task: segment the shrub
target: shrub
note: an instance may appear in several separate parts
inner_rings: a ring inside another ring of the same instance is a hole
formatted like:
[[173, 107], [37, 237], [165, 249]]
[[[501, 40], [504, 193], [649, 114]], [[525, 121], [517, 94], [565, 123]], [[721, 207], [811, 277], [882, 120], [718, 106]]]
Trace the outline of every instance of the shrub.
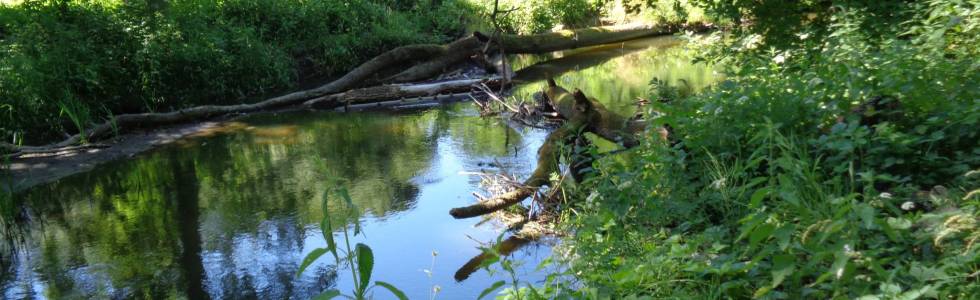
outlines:
[[889, 37], [863, 29], [865, 11], [839, 11], [818, 48], [746, 49], [730, 62], [729, 79], [704, 93], [680, 100], [672, 87], [655, 84], [652, 98], [674, 99], [652, 108], [666, 114], [656, 122], [673, 126], [677, 144], [661, 142], [652, 131], [645, 144], [624, 160], [603, 159], [596, 164], [597, 175], [581, 185], [575, 215], [564, 224], [575, 233], [567, 246], [575, 252], [571, 272], [583, 280], [582, 296], [645, 296], [683, 298], [857, 298], [864, 299], [925, 298], [964, 299], [980, 293], [978, 240], [980, 147], [976, 130], [980, 116], [980, 75], [976, 72], [975, 49], [964, 46], [976, 39], [977, 7], [933, 1], [908, 14], [918, 16]]
[[447, 41], [461, 34], [463, 17], [469, 9], [465, 2], [446, 1], [433, 7], [430, 3], [355, 1], [245, 0], [111, 1], [76, 1], [30, 0], [19, 4], [0, 6], [0, 114], [0, 139], [38, 143], [55, 139], [66, 132], [72, 133], [111, 114], [169, 110], [203, 104], [222, 104], [246, 102], [259, 96], [295, 87], [300, 82], [337, 75], [387, 49], [410, 43]]

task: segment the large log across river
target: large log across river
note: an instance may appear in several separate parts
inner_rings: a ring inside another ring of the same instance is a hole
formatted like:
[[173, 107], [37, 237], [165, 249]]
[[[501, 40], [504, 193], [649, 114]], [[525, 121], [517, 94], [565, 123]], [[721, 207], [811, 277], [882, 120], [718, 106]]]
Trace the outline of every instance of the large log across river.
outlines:
[[[292, 93], [272, 98], [257, 103], [221, 106], [209, 105], [188, 108], [166, 113], [148, 113], [116, 115], [103, 123], [87, 129], [60, 142], [41, 146], [14, 145], [0, 141], [0, 153], [15, 155], [26, 153], [55, 151], [100, 139], [116, 130], [202, 120], [215, 116], [278, 109], [307, 103], [308, 107], [333, 107], [344, 105], [346, 101], [355, 99], [363, 103], [426, 95], [436, 95], [446, 93], [441, 87], [457, 91], [462, 88], [457, 85], [430, 85], [420, 89], [404, 85], [394, 88], [382, 86], [370, 91], [361, 91], [359, 98], [353, 89], [388, 84], [414, 82], [429, 79], [466, 60], [482, 55], [503, 50], [508, 54], [541, 53], [625, 41], [675, 31], [673, 27], [642, 25], [610, 26], [560, 31], [534, 35], [497, 35], [493, 37], [478, 32], [445, 45], [425, 44], [402, 46], [383, 53], [368, 61], [336, 80], [316, 88]], [[371, 92], [380, 92], [382, 97], [372, 99], [363, 97]], [[333, 95], [346, 92], [342, 95]]]

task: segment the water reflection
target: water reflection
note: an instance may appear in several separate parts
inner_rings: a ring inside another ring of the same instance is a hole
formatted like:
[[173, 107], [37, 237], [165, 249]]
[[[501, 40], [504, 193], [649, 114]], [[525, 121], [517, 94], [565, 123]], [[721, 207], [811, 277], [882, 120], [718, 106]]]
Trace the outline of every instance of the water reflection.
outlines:
[[[609, 109], [627, 117], [634, 114], [636, 99], [648, 97], [649, 92], [649, 83], [654, 77], [674, 86], [685, 86], [696, 91], [708, 86], [722, 77], [712, 66], [692, 63], [689, 50], [679, 46], [682, 41], [671, 37], [661, 37], [616, 44], [585, 48], [560, 54], [532, 55], [515, 58], [514, 66], [526, 65], [526, 68], [518, 70], [515, 79], [523, 82], [512, 91], [516, 97], [530, 98], [533, 93], [541, 90], [545, 84], [544, 80], [554, 77], [561, 86], [580, 89], [588, 96], [597, 98]], [[617, 56], [610, 60], [609, 56]]]
[[[317, 225], [323, 214], [319, 202], [330, 189], [343, 184], [361, 210], [366, 236], [354, 241], [368, 243], [376, 252], [375, 278], [397, 284], [413, 298], [427, 298], [433, 284], [442, 286], [441, 298], [472, 298], [498, 278], [464, 267], [480, 253], [472, 239], [487, 241], [496, 239], [500, 228], [476, 225], [479, 220], [454, 220], [447, 214], [448, 208], [471, 203], [477, 180], [458, 175], [462, 171], [503, 172], [528, 175], [546, 131], [515, 129], [496, 119], [483, 119], [467, 102], [434, 109], [396, 113], [297, 113], [260, 115], [224, 124], [170, 146], [127, 161], [117, 162], [15, 195], [22, 213], [16, 228], [4, 228], [7, 241], [19, 241], [14, 248], [0, 252], [2, 298], [130, 298], [305, 299], [327, 288], [351, 289], [348, 276], [328, 260], [321, 260], [297, 278], [296, 271], [304, 255], [325, 243]], [[676, 42], [670, 39], [654, 39], [613, 47], [601, 47], [565, 52], [560, 58], [539, 56], [519, 58], [528, 69], [518, 72], [518, 79], [527, 80], [514, 93], [528, 94], [541, 88], [535, 80], [557, 75], [564, 85], [578, 87], [617, 108], [630, 109], [633, 98], [645, 95], [649, 78], [682, 79], [703, 86], [715, 77], [708, 67], [692, 65], [665, 48]], [[551, 251], [547, 246], [516, 246], [510, 256], [526, 261], [523, 278], [532, 282], [541, 278], [532, 268]], [[463, 267], [467, 280], [457, 283], [452, 274]], [[432, 250], [440, 253], [434, 266], [430, 265]], [[432, 269], [434, 276], [429, 279], [420, 269]]]

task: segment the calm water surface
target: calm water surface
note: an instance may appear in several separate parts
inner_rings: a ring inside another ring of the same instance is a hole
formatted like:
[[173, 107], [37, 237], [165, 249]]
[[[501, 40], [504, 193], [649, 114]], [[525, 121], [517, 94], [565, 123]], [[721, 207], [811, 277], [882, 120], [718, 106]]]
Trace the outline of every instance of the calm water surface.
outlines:
[[[497, 239], [502, 231], [499, 224], [474, 219], [456, 220], [447, 214], [450, 208], [471, 203], [479, 181], [460, 172], [504, 172], [526, 177], [535, 161], [535, 154], [547, 131], [512, 127], [496, 119], [482, 119], [469, 102], [422, 110], [402, 112], [366, 112], [360, 113], [304, 112], [258, 115], [237, 121], [125, 161], [120, 161], [15, 195], [19, 221], [7, 225], [0, 253], [0, 285], [4, 299], [137, 298], [305, 299], [333, 287], [348, 293], [352, 287], [349, 271], [336, 266], [328, 254], [297, 278], [298, 263], [313, 249], [326, 246], [317, 223], [324, 216], [320, 204], [325, 193], [342, 186], [349, 190], [355, 204], [361, 209], [364, 235], [350, 241], [366, 243], [375, 251], [374, 279], [393, 283], [414, 299], [428, 299], [434, 286], [441, 287], [437, 299], [471, 299], [506, 274], [477, 271], [461, 282], [453, 278], [458, 269], [481, 251], [475, 247]], [[541, 80], [554, 76], [564, 86], [579, 88], [622, 113], [632, 113], [634, 98], [646, 96], [649, 81], [654, 78], [702, 87], [718, 77], [709, 67], [689, 64], [674, 38], [654, 38], [627, 43], [513, 59], [521, 84], [513, 92], [521, 98], [541, 89]], [[551, 246], [546, 242], [529, 244], [510, 256], [523, 262], [518, 272], [524, 281], [539, 282], [547, 271], [534, 271], [540, 261], [551, 254]], [[385, 290], [376, 290], [376, 299], [392, 298]], [[330, 208], [340, 207], [342, 200], [331, 199]]]

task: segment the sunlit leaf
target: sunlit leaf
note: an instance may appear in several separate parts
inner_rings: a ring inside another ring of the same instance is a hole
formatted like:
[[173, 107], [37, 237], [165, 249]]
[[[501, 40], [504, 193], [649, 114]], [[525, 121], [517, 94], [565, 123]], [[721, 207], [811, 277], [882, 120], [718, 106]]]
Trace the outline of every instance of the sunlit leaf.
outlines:
[[301, 275], [305, 269], [315, 261], [321, 256], [327, 252], [327, 249], [321, 248], [316, 248], [307, 255], [301, 263], [297, 272], [297, 276]]
[[318, 295], [313, 298], [315, 300], [327, 300], [335, 298], [341, 295], [341, 294], [338, 290], [332, 289], [324, 292]]
[[757, 190], [753, 193], [750, 199], [749, 208], [753, 209], [758, 208], [761, 204], [762, 200], [772, 191], [772, 187], [765, 187]]
[[355, 246], [356, 258], [357, 256], [358, 271], [360, 278], [360, 285], [362, 288], [366, 288], [370, 282], [371, 275], [373, 270], [374, 260], [373, 253], [371, 249], [366, 244], [359, 243]]
[[328, 207], [328, 194], [324, 193], [322, 201], [322, 209], [323, 217], [320, 224], [321, 230], [322, 235], [325, 240], [327, 244], [327, 249], [334, 256], [335, 260], [339, 261], [339, 257], [337, 252], [337, 248], [336, 241], [334, 240], [332, 224], [331, 225]]
[[494, 283], [489, 287], [483, 290], [479, 296], [478, 296], [477, 300], [481, 299], [489, 294], [495, 290], [499, 288], [505, 284], [505, 281], [501, 280]]
[[386, 282], [380, 281], [376, 281], [375, 284], [388, 290], [393, 294], [400, 300], [407, 300], [408, 298], [405, 294], [404, 292], [392, 285]]

